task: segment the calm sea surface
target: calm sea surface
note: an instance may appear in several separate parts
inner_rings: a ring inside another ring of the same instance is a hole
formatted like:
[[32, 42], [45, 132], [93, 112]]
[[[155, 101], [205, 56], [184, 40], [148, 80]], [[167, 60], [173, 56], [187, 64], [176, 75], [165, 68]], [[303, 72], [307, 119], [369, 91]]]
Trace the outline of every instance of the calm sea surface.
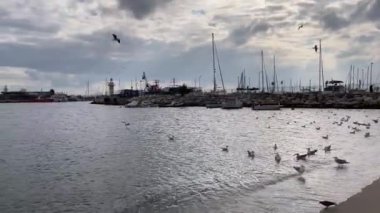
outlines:
[[[286, 109], [277, 112], [253, 111], [249, 108], [233, 111], [199, 108], [155, 108], [129, 109], [116, 106], [91, 105], [87, 103], [38, 103], [32, 104], [0, 104], [0, 212], [281, 212], [319, 212], [321, 208], [317, 201], [326, 199], [341, 202], [380, 176], [380, 124], [376, 124], [371, 120], [380, 118], [380, 110]], [[306, 153], [306, 147], [319, 149], [318, 153], [304, 162], [297, 162], [293, 155], [297, 153]], [[370, 129], [360, 126], [361, 131], [354, 134], [349, 134], [354, 121], [371, 123]], [[338, 169], [333, 159], [334, 155], [346, 159], [351, 163], [343, 169]], [[276, 142], [282, 160], [280, 164], [275, 163], [273, 146]], [[302, 164], [307, 168], [301, 178], [292, 167]], [[341, 126], [332, 123], [348, 115], [352, 117]], [[247, 158], [247, 150], [255, 150], [256, 159]], [[332, 144], [332, 152], [324, 154], [323, 147]], [[229, 145], [229, 153], [222, 152], [221, 147]], [[365, 132], [370, 132], [370, 138], [364, 138]], [[167, 135], [174, 135], [175, 140], [169, 140]], [[122, 121], [130, 122], [127, 129]], [[329, 140], [321, 139], [328, 134]]]

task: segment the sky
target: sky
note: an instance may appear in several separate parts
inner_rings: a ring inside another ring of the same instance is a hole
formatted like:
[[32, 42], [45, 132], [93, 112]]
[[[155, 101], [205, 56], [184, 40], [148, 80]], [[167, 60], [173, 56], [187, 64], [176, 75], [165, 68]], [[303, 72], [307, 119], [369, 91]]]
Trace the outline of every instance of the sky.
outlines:
[[[318, 55], [312, 48], [322, 38], [323, 62], [325, 80], [336, 79], [346, 81], [351, 64], [366, 73], [369, 65], [373, 61], [373, 82], [380, 82], [380, 0], [295, 0], [291, 1], [271, 0], [97, 0], [63, 0], [57, 1], [35, 0], [9, 0], [0, 2], [0, 87], [7, 85], [8, 90], [48, 90], [52, 88], [60, 92], [75, 94], [85, 94], [86, 82], [90, 81], [90, 90], [92, 94], [104, 92], [106, 79], [114, 78], [117, 89], [130, 87], [140, 80], [144, 71], [149, 81], [159, 80], [162, 86], [169, 85], [174, 77], [179, 84], [185, 83], [191, 86], [200, 84], [204, 89], [211, 89], [213, 80], [211, 33], [215, 33], [215, 41], [225, 84], [228, 89], [236, 88], [238, 75], [245, 69], [248, 83], [252, 86], [258, 86], [258, 78], [261, 67], [260, 51], [264, 50], [264, 62], [269, 78], [273, 75], [273, 58], [275, 54], [278, 79], [289, 85], [290, 80], [295, 84], [301, 83], [308, 86], [310, 79], [313, 85], [318, 85]], [[112, 34], [117, 34], [121, 41], [120, 44], [112, 40]], [[218, 77], [218, 86], [222, 85]], [[302, 28], [298, 30], [300, 23]]]

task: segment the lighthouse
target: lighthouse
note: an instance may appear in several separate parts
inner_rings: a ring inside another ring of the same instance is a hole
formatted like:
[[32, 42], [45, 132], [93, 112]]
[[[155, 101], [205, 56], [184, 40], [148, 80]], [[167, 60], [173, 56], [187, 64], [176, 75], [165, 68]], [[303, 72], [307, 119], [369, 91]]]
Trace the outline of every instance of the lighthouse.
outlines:
[[115, 85], [112, 78], [111, 78], [109, 84], [108, 82], [109, 94], [111, 96], [115, 95], [114, 94], [114, 87]]

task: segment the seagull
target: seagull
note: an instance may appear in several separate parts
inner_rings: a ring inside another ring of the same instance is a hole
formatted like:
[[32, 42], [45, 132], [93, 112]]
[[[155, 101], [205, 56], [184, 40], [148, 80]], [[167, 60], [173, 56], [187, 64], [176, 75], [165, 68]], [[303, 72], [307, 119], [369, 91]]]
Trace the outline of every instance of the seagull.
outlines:
[[297, 159], [298, 160], [302, 160], [306, 161], [307, 154], [301, 155], [298, 154], [300, 153], [296, 153], [295, 155]]
[[123, 123], [126, 127], [130, 125], [131, 124], [124, 121], [120, 122]]
[[324, 136], [322, 136], [322, 138], [327, 140], [328, 139], [328, 135]]
[[326, 152], [330, 152], [331, 150], [331, 145], [324, 147], [324, 151]]
[[303, 28], [303, 24], [299, 24], [298, 26], [298, 30], [301, 30], [299, 29]]
[[316, 127], [316, 130], [320, 130], [321, 128], [320, 127]]
[[375, 123], [378, 123], [378, 119], [373, 119], [374, 124]]
[[305, 168], [302, 164], [301, 166], [293, 166], [293, 167], [299, 174], [303, 174], [305, 170]]
[[172, 135], [168, 135], [168, 139], [171, 141], [175, 140], [174, 139], [174, 136]]
[[[315, 51], [316, 52], [318, 52], [318, 46], [316, 44], [313, 48]], [[335, 114], [334, 113], [334, 115], [335, 115]]]
[[350, 134], [355, 134], [355, 130], [353, 131], [351, 131]]
[[319, 150], [316, 149], [311, 151], [310, 148], [307, 148], [307, 154], [308, 156], [312, 155], [316, 155], [314, 154]]
[[112, 34], [113, 38], [113, 41], [117, 41], [120, 45], [120, 38], [118, 38], [118, 36], [116, 34]]
[[365, 137], [369, 137], [370, 135], [369, 131], [368, 133], [367, 131], [365, 134]]
[[248, 151], [248, 157], [254, 158], [255, 156], [255, 155], [254, 151], [249, 151], [248, 149], [247, 153]]
[[275, 157], [275, 161], [278, 163], [280, 163], [281, 159], [281, 155], [280, 157], [279, 153], [276, 153]]
[[339, 159], [338, 157], [334, 157], [335, 162], [339, 164], [339, 165], [348, 164], [349, 162], [343, 159]]
[[222, 151], [227, 152], [228, 152], [228, 144], [227, 146], [222, 148]]
[[301, 127], [305, 128], [307, 126], [305, 125], [301, 126]]
[[276, 149], [278, 148], [276, 144], [275, 144], [273, 148], [274, 150], [278, 150]]
[[319, 203], [325, 206], [325, 208], [329, 208], [327, 207], [334, 205], [338, 205], [336, 203], [329, 201], [320, 201]]

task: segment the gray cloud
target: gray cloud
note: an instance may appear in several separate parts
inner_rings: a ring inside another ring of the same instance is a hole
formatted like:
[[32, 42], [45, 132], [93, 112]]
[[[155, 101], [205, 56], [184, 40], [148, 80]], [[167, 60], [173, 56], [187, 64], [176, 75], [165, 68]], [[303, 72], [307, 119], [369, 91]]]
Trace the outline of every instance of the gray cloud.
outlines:
[[[176, 0], [113, 0], [119, 3], [116, 11], [113, 4], [91, 1], [83, 1], [78, 3], [72, 0], [74, 5], [69, 5], [65, 8], [53, 2], [43, 2], [36, 9], [25, 8], [25, 14], [17, 14], [19, 4], [12, 1], [0, 2], [0, 80], [4, 85], [8, 81], [16, 84], [8, 74], [16, 74], [15, 70], [26, 70], [26, 86], [34, 84], [39, 87], [40, 82], [46, 82], [54, 88], [84, 87], [84, 81], [101, 82], [110, 77], [126, 82], [135, 78], [140, 79], [143, 71], [147, 73], [149, 80], [158, 79], [164, 81], [174, 77], [179, 80], [191, 80], [202, 75], [202, 85], [211, 84], [212, 80], [211, 45], [209, 41], [209, 33], [214, 30], [219, 40], [229, 32], [227, 39], [217, 43], [222, 68], [226, 84], [235, 85], [236, 76], [245, 67], [253, 82], [257, 82], [257, 72], [260, 68], [260, 55], [256, 51], [259, 47], [265, 50], [268, 71], [272, 65], [269, 56], [275, 53], [278, 61], [279, 78], [288, 82], [289, 78], [306, 80], [319, 78], [306, 70], [317, 70], [317, 65], [310, 44], [314, 44], [315, 38], [314, 32], [322, 33], [325, 43], [326, 70], [332, 70], [326, 74], [334, 77], [345, 76], [349, 64], [367, 60], [366, 57], [375, 57], [374, 62], [379, 63], [376, 53], [380, 37], [376, 28], [370, 28], [373, 24], [380, 29], [379, 12], [379, 0], [363, 0], [359, 4], [353, 3], [348, 4], [335, 0], [308, 1], [300, 0], [296, 3], [273, 1], [264, 9], [260, 6], [254, 6], [245, 9], [224, 1], [212, 6], [184, 1], [178, 9], [184, 13], [175, 13], [179, 20], [173, 20], [172, 14], [160, 14], [160, 19], [145, 18]], [[121, 44], [112, 41], [111, 33], [116, 33], [121, 39]], [[297, 31], [297, 23], [305, 23], [305, 28], [301, 31]], [[136, 18], [125, 16], [125, 11]], [[247, 41], [259, 41], [263, 43], [253, 42], [248, 45]], [[197, 23], [205, 19], [204, 25]], [[356, 27], [364, 30], [358, 33]], [[197, 18], [193, 17], [206, 15], [207, 10], [207, 16]], [[245, 44], [248, 48], [239, 48]], [[96, 28], [101, 30], [93, 32]]]
[[202, 9], [198, 9], [200, 10], [192, 10], [192, 14], [198, 16], [206, 15], [206, 11]]
[[338, 13], [337, 11], [330, 9], [324, 11], [320, 20], [323, 27], [328, 30], [338, 30], [347, 26], [351, 23], [345, 18], [337, 15]]
[[355, 40], [360, 43], [366, 43], [371, 42], [375, 40], [375, 36], [369, 35], [371, 36], [363, 35], [361, 36], [360, 36], [357, 38]]
[[369, 7], [367, 15], [368, 18], [373, 21], [380, 21], [380, 0], [374, 0], [373, 2], [369, 4]]
[[118, 0], [118, 4], [119, 8], [125, 10], [129, 10], [133, 14], [135, 18], [139, 19], [143, 19], [144, 18], [156, 10], [156, 8], [163, 6], [167, 4], [173, 0]]
[[120, 45], [113, 41], [111, 34], [108, 30], [102, 30], [89, 35], [81, 35], [69, 40], [62, 40], [54, 38], [46, 39], [33, 39], [34, 45], [29, 45], [14, 43], [9, 43], [0, 45], [0, 66], [26, 67], [44, 72], [56, 72], [77, 74], [86, 73], [101, 74], [105, 72], [121, 72], [123, 66], [129, 58], [137, 57], [138, 53], [141, 48], [148, 48], [146, 42], [140, 39], [126, 35], [118, 34], [121, 39]]
[[260, 21], [260, 22], [253, 21], [250, 25], [246, 26], [240, 27], [234, 30], [230, 33], [229, 37], [234, 43], [238, 45], [242, 45], [246, 43], [251, 37], [257, 34], [266, 32], [270, 29], [271, 25], [268, 24], [268, 23]]
[[[320, 20], [321, 25], [326, 29], [332, 31], [339, 30], [347, 27], [351, 25], [358, 24], [369, 21], [376, 22], [380, 21], [380, 0], [364, 0], [366, 1], [361, 1], [354, 5], [344, 5], [338, 8], [325, 8]], [[320, 14], [314, 14], [314, 17], [317, 18]]]

